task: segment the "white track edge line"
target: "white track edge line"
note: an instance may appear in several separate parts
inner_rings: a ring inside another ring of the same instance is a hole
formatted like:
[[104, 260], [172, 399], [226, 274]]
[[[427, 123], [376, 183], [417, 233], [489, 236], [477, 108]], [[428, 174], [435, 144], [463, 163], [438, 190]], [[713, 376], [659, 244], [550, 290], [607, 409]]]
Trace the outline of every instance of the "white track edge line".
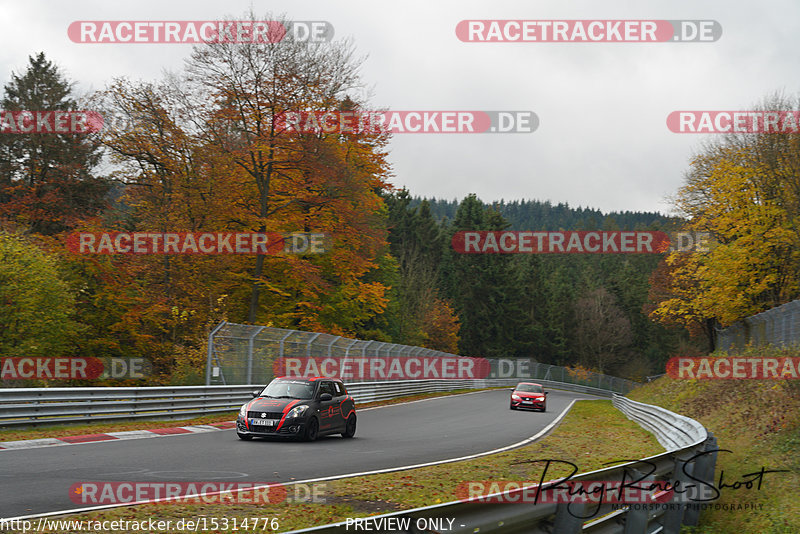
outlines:
[[[477, 458], [521, 447], [539, 439], [551, 431], [566, 415], [578, 399], [572, 399], [568, 406], [549, 424], [538, 433], [517, 443], [493, 450], [455, 458], [419, 464], [362, 472], [337, 475], [312, 479], [308, 479], [286, 483], [280, 483], [288, 486], [293, 485], [333, 480], [393, 472], [449, 463]], [[158, 500], [141, 501], [130, 503], [118, 503], [93, 507], [64, 510], [32, 515], [9, 518], [0, 518], [0, 521], [28, 520], [37, 518], [89, 512], [166, 501], [166, 499], [156, 499]], [[212, 492], [193, 495], [181, 496], [182, 499], [196, 498], [205, 495], [214, 495], [222, 492]], [[258, 486], [251, 488], [243, 489], [235, 492], [258, 490], [269, 486]], [[471, 394], [480, 392], [464, 393]]]

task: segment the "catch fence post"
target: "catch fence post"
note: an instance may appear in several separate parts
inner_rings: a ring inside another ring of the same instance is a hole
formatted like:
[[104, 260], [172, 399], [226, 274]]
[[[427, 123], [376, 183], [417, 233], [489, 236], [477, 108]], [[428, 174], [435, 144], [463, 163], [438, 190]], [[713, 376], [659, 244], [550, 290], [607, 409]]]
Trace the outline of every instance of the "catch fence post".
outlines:
[[214, 350], [214, 337], [217, 332], [226, 324], [226, 321], [222, 321], [209, 333], [208, 344], [207, 356], [206, 377], [206, 386], [210, 385], [211, 379], [212, 362], [212, 358]]

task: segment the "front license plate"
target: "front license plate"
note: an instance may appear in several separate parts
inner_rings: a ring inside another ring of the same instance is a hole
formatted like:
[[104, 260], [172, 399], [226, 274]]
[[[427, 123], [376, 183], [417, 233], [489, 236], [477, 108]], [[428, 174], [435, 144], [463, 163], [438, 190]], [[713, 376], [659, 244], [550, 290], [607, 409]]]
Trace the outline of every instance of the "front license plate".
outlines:
[[275, 426], [277, 425], [279, 421], [274, 419], [251, 419], [250, 422], [252, 425], [265, 426]]
[[534, 402], [530, 400], [523, 400], [522, 402], [525, 403], [527, 403], [530, 404]]

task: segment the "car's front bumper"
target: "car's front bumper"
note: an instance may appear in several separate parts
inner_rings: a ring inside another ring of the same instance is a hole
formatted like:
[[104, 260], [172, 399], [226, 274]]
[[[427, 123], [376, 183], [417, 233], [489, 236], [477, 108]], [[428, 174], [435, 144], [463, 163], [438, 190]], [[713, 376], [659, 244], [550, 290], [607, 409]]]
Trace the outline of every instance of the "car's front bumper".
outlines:
[[236, 427], [237, 433], [244, 435], [261, 436], [265, 437], [270, 436], [284, 437], [301, 436], [305, 431], [305, 419], [294, 419], [285, 421], [275, 429], [272, 427], [265, 427], [258, 425], [247, 424], [242, 417], [237, 417]]
[[511, 399], [511, 406], [515, 408], [532, 409], [536, 409], [540, 410], [545, 409], [546, 404], [546, 400], [539, 400], [531, 399], [530, 402], [525, 402], [522, 400], [517, 400]]

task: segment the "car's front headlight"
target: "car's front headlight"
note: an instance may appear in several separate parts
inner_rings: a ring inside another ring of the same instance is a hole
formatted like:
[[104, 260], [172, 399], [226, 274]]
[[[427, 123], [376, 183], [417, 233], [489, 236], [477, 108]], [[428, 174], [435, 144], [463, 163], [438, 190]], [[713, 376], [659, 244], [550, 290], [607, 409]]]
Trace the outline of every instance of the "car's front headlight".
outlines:
[[291, 409], [286, 416], [286, 419], [299, 417], [303, 415], [308, 408], [308, 405], [300, 405]]
[[521, 400], [520, 396], [515, 394], [512, 394], [512, 399], [515, 400]]
[[242, 405], [239, 412], [239, 416], [243, 418], [246, 418], [247, 408], [248, 404]]

